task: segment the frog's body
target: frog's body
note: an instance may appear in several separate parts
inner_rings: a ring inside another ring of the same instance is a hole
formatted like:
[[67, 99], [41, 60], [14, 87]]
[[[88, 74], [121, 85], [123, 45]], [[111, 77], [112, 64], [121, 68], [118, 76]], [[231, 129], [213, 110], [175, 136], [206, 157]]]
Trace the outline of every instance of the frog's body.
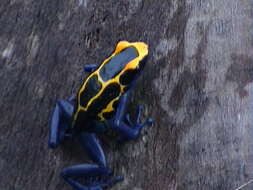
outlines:
[[[99, 142], [95, 134], [102, 131], [106, 130], [108, 126], [114, 129], [120, 134], [121, 140], [133, 139], [138, 137], [140, 132], [144, 125], [151, 124], [151, 120], [147, 120], [144, 124], [140, 124], [140, 107], [138, 110], [137, 117], [134, 124], [125, 115], [125, 108], [130, 91], [136, 80], [143, 68], [145, 63], [145, 59], [148, 54], [148, 46], [144, 43], [140, 42], [130, 43], [126, 41], [120, 41], [117, 45], [113, 54], [103, 62], [100, 66], [96, 65], [86, 65], [85, 70], [90, 72], [89, 76], [84, 80], [77, 94], [76, 98], [72, 97], [67, 100], [61, 100], [57, 102], [52, 118], [49, 141], [49, 147], [54, 148], [65, 139], [70, 136], [76, 135], [85, 149], [87, 150], [95, 164], [86, 164], [74, 166], [63, 169], [62, 174], [63, 178], [77, 190], [102, 189], [104, 184], [111, 184], [121, 180], [121, 177], [114, 178], [113, 180], [103, 179], [102, 178], [107, 178], [110, 173], [107, 167], [104, 154]], [[84, 177], [89, 179], [98, 176], [102, 177], [99, 181], [94, 181], [90, 182], [85, 186], [72, 179], [76, 177]], [[75, 106], [71, 105], [75, 102]]]
[[[141, 63], [148, 54], [148, 47], [143, 43], [138, 42], [136, 43], [130, 43], [123, 41], [118, 44], [114, 53], [99, 66], [95, 71], [91, 73], [83, 83], [77, 95], [77, 106], [74, 113], [74, 119], [75, 125], [83, 124], [83, 121], [85, 117], [84, 115], [88, 116], [89, 120], [91, 119], [96, 120], [103, 121], [111, 119], [114, 115], [117, 108], [117, 105], [120, 98], [127, 90], [131, 84], [138, 71], [143, 66]], [[135, 67], [140, 67], [138, 69]]]

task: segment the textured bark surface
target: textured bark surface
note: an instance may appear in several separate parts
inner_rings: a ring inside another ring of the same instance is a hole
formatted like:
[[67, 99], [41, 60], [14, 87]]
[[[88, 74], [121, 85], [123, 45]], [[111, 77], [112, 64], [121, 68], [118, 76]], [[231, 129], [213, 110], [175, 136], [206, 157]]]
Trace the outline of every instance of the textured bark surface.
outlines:
[[[71, 189], [59, 176], [60, 170], [64, 167], [89, 161], [76, 142], [67, 143], [55, 150], [49, 150], [47, 144], [49, 119], [56, 100], [60, 98], [66, 98], [78, 89], [84, 74], [82, 70], [84, 64], [99, 63], [111, 53], [118, 40], [143, 41], [149, 44], [150, 48], [149, 60], [145, 72], [139, 82], [131, 102], [129, 111], [134, 112], [136, 104], [145, 105], [145, 117], [151, 115], [156, 121], [155, 125], [144, 130], [140, 139], [120, 146], [104, 138], [103, 142], [109, 165], [116, 173], [125, 175], [125, 180], [111, 189], [153, 190], [157, 189], [168, 190], [176, 189], [181, 190], [210, 190], [214, 189], [233, 190], [253, 178], [253, 103], [253, 20], [253, 5], [251, 0], [159, 0], [155, 1], [147, 0], [96, 1], [86, 0], [73, 0], [69, 1], [55, 0], [1, 0], [0, 7], [0, 159], [0, 190], [40, 190]], [[252, 189], [253, 185], [249, 184], [245, 189]]]

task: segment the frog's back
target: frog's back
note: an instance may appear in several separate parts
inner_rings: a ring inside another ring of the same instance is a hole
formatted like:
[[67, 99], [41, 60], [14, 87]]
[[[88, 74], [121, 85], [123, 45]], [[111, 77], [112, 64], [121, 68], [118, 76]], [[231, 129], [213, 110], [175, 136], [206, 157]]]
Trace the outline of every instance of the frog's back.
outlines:
[[134, 46], [130, 46], [117, 53], [115, 50], [114, 54], [103, 62], [99, 67], [84, 80], [77, 94], [77, 98], [74, 113], [74, 126], [78, 126], [83, 125], [91, 120], [101, 121], [105, 121], [111, 119], [114, 115], [116, 111], [119, 100], [122, 94], [126, 92], [132, 80], [136, 73], [136, 70], [132, 69], [124, 69], [127, 63], [131, 62], [139, 55], [137, 50]]

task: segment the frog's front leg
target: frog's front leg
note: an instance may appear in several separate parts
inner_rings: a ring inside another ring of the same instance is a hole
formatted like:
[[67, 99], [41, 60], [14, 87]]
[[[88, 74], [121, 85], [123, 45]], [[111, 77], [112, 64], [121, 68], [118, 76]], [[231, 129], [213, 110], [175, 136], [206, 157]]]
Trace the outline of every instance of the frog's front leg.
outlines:
[[75, 98], [71, 97], [67, 100], [58, 100], [55, 107], [53, 112], [50, 126], [49, 137], [49, 141], [48, 143], [50, 148], [56, 148], [59, 143], [63, 141], [66, 135], [66, 131], [70, 128], [71, 122], [71, 118], [73, 111], [73, 106], [71, 103], [71, 101]]
[[154, 121], [150, 118], [149, 118], [143, 123], [141, 123], [140, 119], [142, 108], [143, 107], [139, 106], [137, 107], [136, 120], [135, 118], [134, 122], [131, 122], [128, 116], [125, 112], [127, 104], [131, 91], [129, 91], [123, 95], [120, 100], [115, 117], [112, 124], [115, 129], [120, 133], [121, 137], [120, 141], [131, 139], [136, 139], [139, 135], [143, 127], [147, 125], [151, 125], [153, 122]]
[[99, 65], [97, 64], [88, 64], [84, 66], [84, 71], [90, 73], [94, 71], [94, 70], [98, 68]]
[[[112, 179], [108, 179], [112, 173], [111, 172], [107, 167], [107, 165], [105, 157], [104, 152], [100, 144], [100, 143], [95, 134], [86, 132], [81, 132], [80, 136], [79, 137], [80, 142], [83, 147], [87, 152], [90, 157], [95, 163], [93, 164], [82, 164], [68, 167], [63, 169], [61, 173], [61, 175], [67, 183], [68, 183], [74, 187], [74, 189], [79, 190], [102, 190], [104, 186], [107, 186], [112, 184], [123, 180], [123, 177], [119, 176]], [[82, 184], [77, 181], [76, 182], [76, 178], [82, 178], [86, 179], [85, 181], [85, 185]]]

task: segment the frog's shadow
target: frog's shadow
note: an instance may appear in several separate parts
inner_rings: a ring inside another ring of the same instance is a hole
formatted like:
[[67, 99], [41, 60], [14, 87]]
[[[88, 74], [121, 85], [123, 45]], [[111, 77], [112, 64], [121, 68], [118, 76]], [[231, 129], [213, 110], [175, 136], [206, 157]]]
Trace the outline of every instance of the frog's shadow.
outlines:
[[[62, 143], [59, 148], [60, 148], [64, 158], [68, 158], [71, 160], [71, 164], [69, 165], [73, 165], [87, 163], [93, 163], [87, 152], [81, 145], [77, 137], [73, 139], [69, 140], [62, 142]], [[115, 134], [104, 134], [100, 135], [97, 135], [106, 158], [108, 157], [111, 152], [120, 151], [124, 148], [126, 143], [125, 142], [121, 143], [118, 143]]]

